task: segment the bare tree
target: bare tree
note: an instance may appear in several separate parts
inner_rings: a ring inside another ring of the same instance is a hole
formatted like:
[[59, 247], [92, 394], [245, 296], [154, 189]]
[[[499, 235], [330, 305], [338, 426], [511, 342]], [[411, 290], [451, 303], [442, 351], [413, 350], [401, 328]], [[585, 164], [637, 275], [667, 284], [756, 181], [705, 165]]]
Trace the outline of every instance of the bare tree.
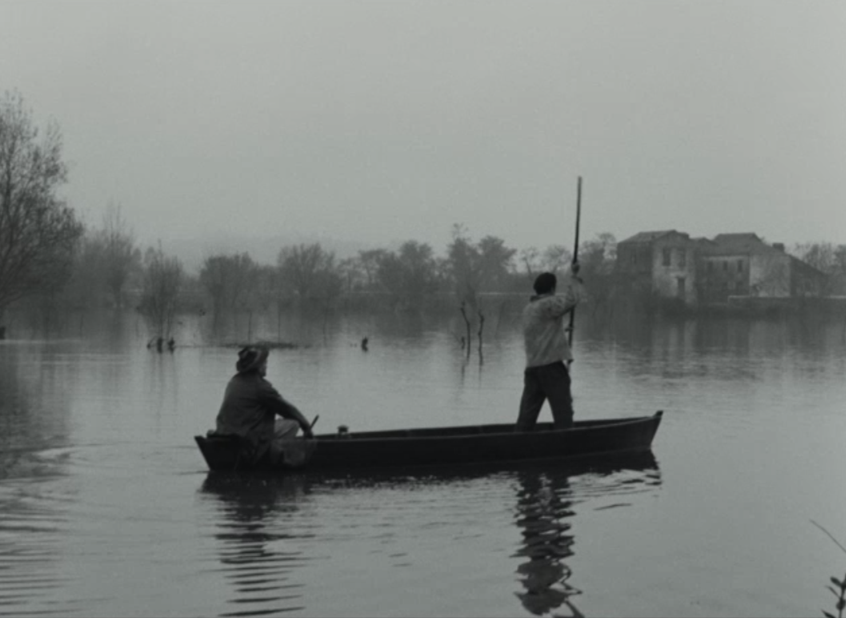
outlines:
[[360, 261], [355, 257], [349, 257], [339, 262], [338, 267], [338, 271], [342, 279], [344, 292], [348, 294], [352, 292], [363, 288], [365, 281], [365, 272]]
[[381, 256], [377, 272], [377, 280], [381, 287], [392, 295], [396, 306], [408, 309], [422, 307], [425, 301], [437, 291], [437, 265], [430, 245], [413, 241], [406, 241], [396, 252], [384, 252]]
[[554, 273], [563, 271], [568, 267], [572, 260], [572, 254], [563, 244], [555, 244], [547, 247], [544, 251], [542, 257], [542, 265], [545, 270]]
[[503, 240], [492, 236], [486, 236], [477, 243], [473, 243], [467, 235], [466, 229], [463, 225], [457, 224], [453, 226], [452, 241], [447, 249], [447, 260], [449, 276], [452, 281], [457, 298], [461, 302], [466, 302], [475, 312], [478, 308], [478, 293], [484, 290], [501, 286], [507, 279], [515, 250], [506, 247]]
[[519, 252], [519, 260], [523, 265], [527, 275], [530, 279], [534, 278], [536, 272], [540, 270], [539, 261], [540, 253], [536, 247], [530, 247], [524, 249]]
[[179, 292], [183, 282], [184, 274], [181, 262], [176, 257], [168, 257], [159, 249], [148, 249], [145, 259], [145, 263], [141, 312], [148, 320], [155, 334], [159, 339], [171, 336]]
[[136, 247], [133, 233], [122, 215], [121, 206], [111, 202], [107, 207], [103, 220], [103, 226], [100, 232], [103, 248], [105, 272], [105, 285], [111, 295], [114, 306], [122, 308], [124, 289], [132, 273], [140, 269], [141, 263], [141, 251]]
[[615, 286], [614, 272], [616, 261], [616, 240], [613, 234], [607, 232], [598, 234], [592, 239], [583, 243], [579, 250], [580, 274], [585, 280], [589, 294], [588, 299], [594, 315], [601, 307], [606, 313], [611, 311], [613, 307], [612, 300], [614, 296]]
[[72, 209], [59, 200], [54, 192], [66, 179], [66, 167], [61, 157], [62, 141], [57, 125], [49, 124], [42, 140], [28, 110], [24, 108], [22, 97], [16, 93], [6, 93], [0, 100], [0, 314], [11, 303], [39, 291], [58, 287], [70, 278], [73, 255], [84, 229]]
[[342, 287], [342, 279], [336, 266], [334, 253], [323, 250], [319, 242], [308, 245], [301, 244], [291, 247], [285, 247], [279, 252], [278, 262], [282, 278], [288, 288], [292, 290], [296, 296], [302, 299], [317, 299], [327, 302], [339, 295]]
[[256, 281], [257, 266], [247, 253], [229, 255], [215, 255], [205, 259], [201, 268], [199, 278], [200, 282], [211, 298], [213, 310], [216, 317], [223, 310], [235, 310], [239, 305], [243, 305], [244, 296], [251, 295]]
[[790, 271], [788, 260], [785, 255], [774, 252], [763, 254], [758, 258], [760, 263], [759, 272], [755, 280], [751, 284], [752, 295], [766, 297], [785, 297], [790, 295]]
[[817, 242], [815, 243], [805, 243], [796, 245], [792, 253], [802, 261], [823, 273], [825, 277], [818, 291], [820, 295], [825, 296], [834, 293], [838, 283], [846, 274], [846, 245], [834, 245], [828, 242]]
[[72, 307], [83, 308], [97, 307], [102, 303], [105, 292], [105, 268], [104, 249], [99, 235], [86, 230], [80, 242], [73, 261], [72, 274], [65, 288], [66, 303]]
[[360, 250], [356, 259], [358, 265], [363, 272], [365, 280], [364, 284], [367, 289], [371, 290], [377, 287], [377, 273], [384, 257], [388, 252], [383, 249], [375, 249], [371, 250]]
[[532, 279], [541, 271], [546, 271], [554, 273], [563, 271], [570, 263], [572, 259], [572, 254], [563, 244], [554, 244], [549, 246], [541, 252], [536, 247], [530, 247], [522, 250], [519, 254], [519, 260], [523, 265], [527, 276]]

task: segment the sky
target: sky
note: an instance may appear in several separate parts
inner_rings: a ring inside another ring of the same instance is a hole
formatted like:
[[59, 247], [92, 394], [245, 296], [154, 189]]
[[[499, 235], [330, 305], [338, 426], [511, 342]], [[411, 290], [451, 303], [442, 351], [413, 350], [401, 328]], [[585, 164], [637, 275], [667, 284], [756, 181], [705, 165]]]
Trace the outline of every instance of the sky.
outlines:
[[414, 238], [442, 251], [456, 222], [465, 226], [472, 239], [494, 234], [516, 248], [573, 243], [578, 176], [583, 177], [581, 239], [608, 231], [621, 240], [640, 231], [674, 229], [699, 237], [726, 232], [755, 232], [770, 242], [846, 241], [846, 3], [841, 0], [305, 0], [140, 0], [0, 0], [0, 91], [19, 91], [39, 127], [54, 120], [62, 130], [70, 177], [60, 192], [89, 225], [99, 225], [107, 205], [116, 203], [141, 242], [184, 239], [297, 237], [381, 246]]

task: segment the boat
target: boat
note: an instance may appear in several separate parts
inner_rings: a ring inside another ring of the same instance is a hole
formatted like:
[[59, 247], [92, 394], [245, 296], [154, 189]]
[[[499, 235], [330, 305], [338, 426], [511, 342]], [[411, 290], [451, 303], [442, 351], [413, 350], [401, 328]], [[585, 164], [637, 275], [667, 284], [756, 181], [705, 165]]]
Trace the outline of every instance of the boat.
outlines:
[[210, 470], [221, 471], [316, 469], [348, 469], [477, 464], [586, 457], [649, 451], [664, 412], [658, 411], [653, 416], [576, 421], [570, 429], [555, 430], [552, 423], [538, 423], [531, 432], [515, 432], [514, 423], [433, 428], [406, 429], [352, 433], [343, 426], [335, 434], [318, 434], [312, 439], [289, 440], [282, 449], [282, 456], [273, 462], [268, 455], [254, 460], [238, 437], [216, 435], [212, 432], [205, 436], [195, 436], [195, 440]]

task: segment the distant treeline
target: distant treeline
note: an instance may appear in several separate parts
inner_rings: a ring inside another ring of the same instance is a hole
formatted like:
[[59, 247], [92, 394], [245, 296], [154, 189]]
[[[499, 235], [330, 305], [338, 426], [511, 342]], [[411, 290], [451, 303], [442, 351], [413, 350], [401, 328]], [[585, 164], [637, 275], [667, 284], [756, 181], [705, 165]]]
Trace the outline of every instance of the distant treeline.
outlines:
[[[168, 336], [176, 314], [183, 311], [217, 315], [229, 313], [283, 311], [294, 306], [326, 310], [456, 311], [465, 305], [468, 315], [476, 316], [486, 302], [499, 305], [511, 296], [524, 300], [531, 292], [532, 279], [545, 269], [565, 276], [571, 260], [571, 252], [562, 245], [519, 251], [507, 246], [504, 240], [489, 235], [475, 242], [464, 226], [454, 225], [451, 238], [443, 254], [438, 256], [430, 245], [413, 240], [405, 241], [397, 250], [371, 249], [341, 260], [318, 243], [281, 246], [275, 264], [257, 263], [248, 252], [223, 253], [207, 256], [196, 273], [187, 273], [175, 257], [165, 255], [159, 247], [140, 250], [117, 205], [109, 207], [101, 228], [83, 230], [64, 284], [31, 294], [26, 304], [44, 313], [62, 308], [87, 309], [106, 307], [137, 309], [147, 318], [154, 333]], [[582, 275], [591, 279], [593, 295], [603, 287], [596, 284], [613, 271], [615, 241], [611, 234], [603, 234], [581, 247]]]
[[[66, 179], [67, 169], [61, 155], [61, 137], [57, 127], [50, 125], [41, 138], [20, 95], [8, 92], [0, 101], [0, 177], [0, 330], [6, 310], [14, 306], [46, 317], [70, 309], [110, 307], [138, 310], [146, 319], [153, 335], [169, 337], [179, 311], [205, 313], [282, 311], [293, 306], [327, 309], [417, 311], [460, 310], [472, 318], [484, 309], [482, 298], [528, 297], [534, 277], [544, 270], [564, 275], [572, 259], [571, 249], [563, 245], [518, 250], [507, 245], [504, 239], [488, 235], [474, 241], [466, 227], [457, 223], [442, 254], [428, 244], [409, 239], [396, 250], [370, 249], [341, 260], [318, 243], [281, 246], [275, 264], [258, 264], [247, 252], [223, 253], [206, 257], [197, 273], [187, 273], [178, 258], [164, 254], [160, 246], [141, 249], [118, 204], [109, 204], [100, 227], [85, 226], [74, 210], [57, 197], [56, 190]], [[605, 232], [579, 246], [579, 261], [589, 294], [590, 311], [595, 315], [634, 300], [615, 297], [616, 238]], [[821, 242], [796, 246], [799, 258], [833, 276], [846, 274], [846, 247]], [[654, 299], [646, 299], [647, 308]]]

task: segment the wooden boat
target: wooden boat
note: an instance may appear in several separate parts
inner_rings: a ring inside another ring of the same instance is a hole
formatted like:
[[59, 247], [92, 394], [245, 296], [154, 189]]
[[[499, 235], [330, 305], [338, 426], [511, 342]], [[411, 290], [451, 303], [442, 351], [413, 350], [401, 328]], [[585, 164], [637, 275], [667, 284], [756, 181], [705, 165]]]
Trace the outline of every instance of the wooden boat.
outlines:
[[652, 416], [576, 421], [571, 429], [555, 430], [551, 423], [539, 423], [533, 431], [515, 433], [513, 424], [499, 424], [437, 428], [428, 428], [316, 435], [313, 440], [297, 439], [289, 442], [278, 461], [272, 461], [267, 456], [255, 461], [245, 454], [239, 439], [231, 436], [195, 436], [196, 442], [211, 471], [260, 470], [364, 468], [471, 464], [567, 458], [648, 451], [662, 419], [662, 410]]

